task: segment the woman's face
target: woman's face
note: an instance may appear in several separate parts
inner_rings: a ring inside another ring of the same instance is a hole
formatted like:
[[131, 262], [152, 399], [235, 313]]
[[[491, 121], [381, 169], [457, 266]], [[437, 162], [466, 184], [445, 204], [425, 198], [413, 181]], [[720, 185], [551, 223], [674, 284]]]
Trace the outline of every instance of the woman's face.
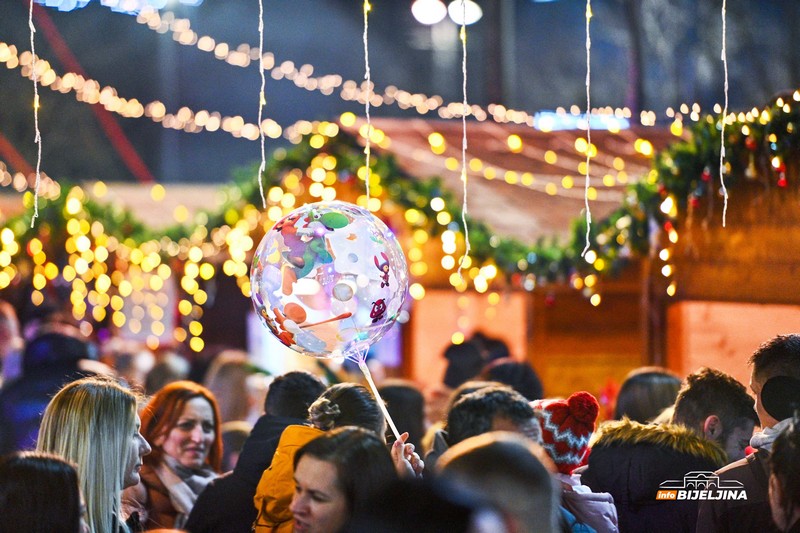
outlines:
[[199, 468], [204, 465], [215, 438], [215, 429], [214, 412], [210, 403], [204, 397], [196, 397], [187, 401], [175, 425], [166, 434], [159, 437], [154, 441], [157, 446], [161, 446], [163, 453], [175, 459], [182, 465], [189, 468]]
[[123, 483], [123, 488], [134, 486], [138, 484], [140, 480], [139, 472], [142, 465], [142, 457], [150, 453], [152, 450], [149, 444], [140, 433], [141, 423], [138, 413], [135, 418], [135, 428], [134, 432], [131, 436], [132, 441], [128, 455]]
[[298, 533], [324, 533], [335, 532], [343, 527], [348, 518], [348, 511], [346, 497], [339, 486], [336, 467], [331, 463], [321, 460], [309, 455], [304, 455], [297, 464], [294, 477], [296, 488], [290, 509], [294, 517], [294, 531]]

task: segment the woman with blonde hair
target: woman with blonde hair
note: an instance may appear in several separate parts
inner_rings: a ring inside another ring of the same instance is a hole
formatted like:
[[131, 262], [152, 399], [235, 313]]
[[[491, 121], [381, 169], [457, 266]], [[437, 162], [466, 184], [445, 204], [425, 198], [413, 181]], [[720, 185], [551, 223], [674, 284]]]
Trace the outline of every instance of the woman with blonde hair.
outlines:
[[217, 477], [220, 471], [222, 456], [221, 423], [217, 400], [208, 389], [192, 381], [177, 381], [167, 385], [155, 394], [141, 413], [143, 435], [152, 443], [153, 453], [145, 459], [139, 484], [126, 490], [124, 496], [124, 503], [127, 509], [139, 512], [143, 525], [148, 529], [183, 527], [200, 493], [208, 483]]
[[137, 413], [138, 396], [110, 378], [88, 377], [68, 383], [56, 393], [45, 410], [38, 437], [37, 451], [53, 453], [77, 465], [81, 489], [85, 499], [90, 533], [129, 532], [137, 520], [133, 516], [130, 525], [126, 524], [121, 509], [121, 494], [123, 489], [137, 484], [143, 456], [151, 452], [151, 448], [139, 431], [140, 422]]

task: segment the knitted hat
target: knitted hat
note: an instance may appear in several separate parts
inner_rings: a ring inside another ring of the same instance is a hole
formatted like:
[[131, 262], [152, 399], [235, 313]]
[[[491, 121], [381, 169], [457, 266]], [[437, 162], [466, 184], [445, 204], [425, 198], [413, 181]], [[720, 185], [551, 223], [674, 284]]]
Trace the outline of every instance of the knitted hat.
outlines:
[[536, 400], [531, 403], [540, 422], [542, 430], [543, 445], [550, 455], [561, 473], [570, 474], [572, 470], [581, 465], [587, 454], [589, 440], [594, 430], [599, 411], [599, 403], [593, 395], [584, 391], [580, 391], [573, 394], [566, 400]]

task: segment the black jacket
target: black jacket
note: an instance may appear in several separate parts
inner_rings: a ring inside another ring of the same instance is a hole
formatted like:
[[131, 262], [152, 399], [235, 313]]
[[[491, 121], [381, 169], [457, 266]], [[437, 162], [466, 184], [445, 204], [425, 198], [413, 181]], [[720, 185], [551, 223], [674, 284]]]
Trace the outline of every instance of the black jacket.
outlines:
[[256, 423], [241, 452], [236, 466], [234, 470], [212, 481], [199, 496], [184, 527], [189, 533], [249, 533], [257, 515], [253, 500], [262, 472], [269, 467], [282, 432], [288, 425], [305, 424], [304, 420], [292, 418], [263, 415]]
[[780, 531], [772, 520], [768, 491], [768, 482], [770, 473], [768, 461], [770, 453], [762, 448], [744, 458], [730, 464], [716, 472], [721, 480], [735, 480], [743, 483], [747, 496], [747, 500], [726, 500], [701, 502], [698, 513], [697, 532], [707, 533], [724, 532], [740, 532], [747, 533], [753, 531], [768, 533]]
[[685, 428], [678, 426], [645, 425], [626, 420], [606, 423], [599, 428], [592, 446], [587, 466], [581, 474], [581, 481], [595, 492], [609, 492], [613, 497], [619, 520], [620, 533], [666, 533], [679, 532], [694, 533], [697, 516], [697, 501], [660, 501], [656, 499], [661, 483], [672, 480], [682, 481], [684, 474], [694, 471], [713, 471], [726, 462], [725, 453], [717, 444], [702, 438]]

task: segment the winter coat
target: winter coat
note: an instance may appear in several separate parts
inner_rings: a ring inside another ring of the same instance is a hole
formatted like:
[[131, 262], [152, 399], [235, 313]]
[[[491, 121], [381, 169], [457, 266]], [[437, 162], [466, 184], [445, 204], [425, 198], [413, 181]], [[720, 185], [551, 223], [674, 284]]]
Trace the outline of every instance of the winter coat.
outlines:
[[700, 437], [687, 428], [669, 425], [645, 425], [625, 419], [602, 424], [594, 436], [588, 463], [581, 475], [581, 481], [595, 492], [607, 492], [612, 494], [617, 511], [620, 533], [694, 532], [697, 518], [697, 501], [690, 500], [676, 501], [655, 499], [661, 484], [671, 480], [682, 481], [685, 474], [696, 471], [713, 471], [726, 462], [725, 451], [717, 444]]
[[770, 453], [764, 449], [759, 449], [754, 453], [715, 472], [721, 480], [735, 480], [742, 483], [747, 496], [747, 500], [722, 500], [701, 502], [698, 513], [697, 533], [734, 532], [747, 532], [756, 531], [765, 533], [778, 532], [779, 530], [772, 520], [768, 491], [768, 483], [770, 472], [768, 461]]
[[256, 533], [277, 532], [291, 532], [293, 527], [293, 517], [289, 508], [295, 491], [294, 476], [294, 455], [301, 447], [323, 434], [323, 430], [314, 427], [297, 425], [291, 425], [284, 430], [269, 468], [264, 471], [258, 484], [253, 502], [258, 515], [253, 527]]
[[249, 533], [257, 516], [253, 501], [257, 486], [262, 474], [269, 466], [272, 460], [280, 438], [285, 428], [294, 424], [303, 424], [303, 420], [294, 418], [273, 416], [266, 414], [258, 419], [244, 445], [234, 470], [212, 481], [199, 496], [184, 527], [192, 533]]

